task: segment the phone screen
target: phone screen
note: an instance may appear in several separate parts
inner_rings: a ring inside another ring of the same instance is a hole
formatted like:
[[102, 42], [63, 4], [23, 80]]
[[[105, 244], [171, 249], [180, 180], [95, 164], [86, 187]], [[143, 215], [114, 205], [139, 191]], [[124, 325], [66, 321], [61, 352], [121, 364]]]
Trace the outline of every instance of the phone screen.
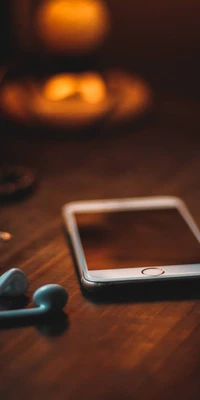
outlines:
[[89, 270], [99, 270], [123, 268], [134, 268], [139, 267], [175, 265], [200, 263], [200, 244], [195, 236], [177, 209], [170, 209], [142, 210], [135, 210], [107, 212], [76, 213], [75, 216], [82, 245], [87, 264]]

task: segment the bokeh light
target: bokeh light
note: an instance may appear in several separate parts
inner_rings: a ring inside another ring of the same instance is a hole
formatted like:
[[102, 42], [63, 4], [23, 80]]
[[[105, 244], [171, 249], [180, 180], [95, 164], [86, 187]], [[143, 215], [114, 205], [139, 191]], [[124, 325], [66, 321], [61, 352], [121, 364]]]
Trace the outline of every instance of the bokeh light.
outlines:
[[101, 43], [108, 32], [110, 24], [109, 19], [109, 14], [106, 5], [100, 0], [51, 0], [42, 2], [37, 8], [35, 15], [35, 26], [38, 37], [44, 48], [45, 49], [55, 53], [75, 54], [84, 53], [92, 50]]

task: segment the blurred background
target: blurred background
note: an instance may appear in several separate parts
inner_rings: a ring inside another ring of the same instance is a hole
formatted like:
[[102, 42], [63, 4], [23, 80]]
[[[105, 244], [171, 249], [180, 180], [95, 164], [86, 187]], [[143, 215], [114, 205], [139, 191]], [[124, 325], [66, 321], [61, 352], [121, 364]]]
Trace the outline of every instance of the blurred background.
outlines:
[[[161, 1], [155, 0], [124, 0], [105, 0], [110, 14], [111, 28], [105, 38], [97, 63], [99, 67], [103, 63], [130, 69], [146, 78], [156, 87], [162, 86], [168, 89], [185, 91], [198, 95], [199, 91], [200, 43], [200, 5], [198, 0], [165, 0]], [[2, 62], [12, 60], [22, 54], [27, 60], [27, 52], [34, 54], [33, 61], [42, 60], [44, 46], [40, 48], [39, 56], [35, 57], [35, 51], [41, 46], [36, 46], [35, 37], [36, 28], [34, 15], [43, 3], [48, 3], [48, 1], [14, 0], [0, 0], [0, 35], [1, 51], [0, 58]], [[73, 59], [72, 65], [76, 63]]]

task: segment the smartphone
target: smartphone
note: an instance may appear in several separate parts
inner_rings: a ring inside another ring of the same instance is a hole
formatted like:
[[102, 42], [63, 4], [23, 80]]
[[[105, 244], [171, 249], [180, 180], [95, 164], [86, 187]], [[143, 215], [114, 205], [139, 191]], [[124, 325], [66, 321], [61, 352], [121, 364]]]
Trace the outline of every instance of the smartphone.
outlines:
[[176, 197], [156, 197], [86, 201], [74, 202], [65, 205], [62, 210], [79, 273], [81, 282], [85, 289], [92, 290], [109, 285], [125, 283], [200, 277], [200, 232], [194, 220], [183, 201]]

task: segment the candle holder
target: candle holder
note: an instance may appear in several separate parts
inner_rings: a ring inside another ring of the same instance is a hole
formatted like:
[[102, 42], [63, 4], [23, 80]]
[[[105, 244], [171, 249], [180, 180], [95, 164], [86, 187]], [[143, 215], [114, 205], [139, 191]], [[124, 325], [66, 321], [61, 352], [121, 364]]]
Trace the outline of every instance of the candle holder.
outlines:
[[[42, 58], [44, 71], [42, 77], [32, 73], [10, 80], [6, 78], [0, 92], [1, 104], [0, 108], [1, 114], [10, 119], [31, 126], [35, 125], [76, 130], [91, 127], [100, 122], [106, 127], [115, 126], [142, 118], [152, 109], [153, 99], [152, 91], [147, 83], [139, 77], [128, 74], [120, 70], [110, 70], [105, 67], [101, 72], [93, 68], [92, 57], [95, 57], [106, 38], [111, 28], [111, 18], [106, 4], [101, 0], [22, 0], [20, 10], [18, 0], [13, 0], [10, 7], [16, 47], [25, 59], [31, 58], [37, 66]], [[49, 72], [49, 64], [62, 59], [62, 71]], [[80, 65], [73, 70], [73, 62], [76, 58], [74, 65]]]

